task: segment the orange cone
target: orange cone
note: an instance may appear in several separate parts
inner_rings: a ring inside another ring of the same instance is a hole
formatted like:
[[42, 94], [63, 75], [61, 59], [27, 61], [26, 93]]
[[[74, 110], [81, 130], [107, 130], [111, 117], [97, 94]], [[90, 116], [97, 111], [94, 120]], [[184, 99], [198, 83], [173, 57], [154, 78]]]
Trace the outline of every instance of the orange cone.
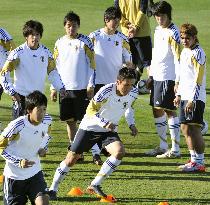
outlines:
[[102, 202], [115, 203], [117, 201], [116, 198], [112, 195], [107, 195], [107, 197], [105, 197], [101, 198], [100, 202]]
[[84, 194], [84, 192], [80, 189], [82, 188], [76, 187], [72, 188], [67, 194], [67, 195], [76, 196], [80, 196]]
[[169, 203], [167, 202], [161, 202], [157, 205], [169, 205]]
[[4, 175], [0, 175], [0, 183], [3, 183], [4, 177]]

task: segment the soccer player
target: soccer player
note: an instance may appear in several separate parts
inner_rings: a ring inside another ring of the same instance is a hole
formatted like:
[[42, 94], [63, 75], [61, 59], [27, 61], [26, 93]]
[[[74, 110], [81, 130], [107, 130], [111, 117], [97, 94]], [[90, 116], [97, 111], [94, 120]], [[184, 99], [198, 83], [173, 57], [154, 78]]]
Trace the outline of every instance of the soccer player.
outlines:
[[[127, 64], [128, 66], [132, 66], [130, 49], [127, 37], [123, 34], [117, 30], [121, 17], [121, 12], [118, 8], [114, 7], [110, 7], [105, 10], [104, 15], [104, 21], [105, 25], [104, 27], [93, 32], [89, 36], [93, 42], [94, 46], [96, 65], [96, 80], [95, 93], [103, 86], [107, 84], [115, 82], [118, 74], [119, 69], [122, 67], [123, 63]], [[100, 156], [100, 150], [96, 144], [92, 150], [93, 158], [93, 162], [99, 165], [103, 163], [102, 162]]]
[[[15, 45], [11, 36], [5, 29], [1, 28], [0, 29], [0, 72], [2, 68], [10, 51], [14, 49], [15, 47]], [[3, 93], [3, 88], [1, 84], [0, 85], [0, 99], [1, 101], [1, 97]], [[1, 121], [0, 123], [0, 133], [1, 131]]]
[[177, 95], [174, 101], [175, 105], [180, 107], [180, 116], [181, 128], [182, 132], [185, 137], [186, 141], [191, 157], [189, 162], [184, 165], [179, 166], [180, 169], [185, 172], [205, 171], [204, 158], [204, 153], [205, 145], [203, 137], [200, 128], [202, 124], [203, 120], [203, 115], [205, 107], [206, 97], [206, 56], [204, 51], [199, 44], [197, 35], [198, 33], [197, 28], [193, 25], [188, 23], [181, 26], [180, 30], [181, 36], [181, 41], [184, 47], [181, 53], [180, 62], [181, 66], [180, 73], [180, 78], [179, 82]]
[[[160, 139], [160, 145], [154, 149], [147, 152], [144, 154], [151, 156], [155, 156], [158, 158], [176, 158], [180, 157], [180, 148], [179, 144], [180, 140], [180, 130], [179, 119], [176, 114], [176, 108], [174, 105], [173, 100], [175, 97], [175, 92], [176, 88], [175, 84], [178, 80], [179, 65], [180, 53], [180, 35], [179, 31], [177, 27], [171, 20], [171, 14], [172, 8], [170, 4], [165, 1], [160, 1], [155, 3], [152, 9], [155, 18], [158, 24], [155, 30], [154, 37], [154, 44], [150, 75], [154, 78], [153, 87], [151, 93], [150, 105], [154, 106], [153, 107], [153, 113], [155, 120], [156, 129]], [[167, 135], [167, 117], [172, 144], [172, 148], [168, 150]]]
[[[13, 104], [13, 117], [14, 119], [19, 116], [24, 115], [25, 111], [25, 96], [34, 91], [35, 90], [44, 91], [45, 79], [47, 74], [50, 81], [54, 86], [61, 94], [62, 96], [65, 95], [65, 90], [64, 86], [56, 69], [52, 54], [45, 46], [40, 43], [41, 38], [43, 33], [43, 27], [41, 23], [37, 21], [31, 20], [27, 21], [23, 27], [23, 35], [27, 41], [15, 49], [11, 51], [5, 63], [1, 72], [2, 78], [2, 84], [5, 92], [12, 96]], [[10, 73], [14, 70], [14, 84], [10, 77]]]
[[[90, 99], [94, 96], [95, 67], [95, 63], [93, 45], [90, 39], [86, 36], [77, 32], [80, 26], [80, 17], [76, 13], [72, 12], [68, 12], [64, 18], [64, 27], [66, 35], [58, 39], [55, 44], [54, 53], [54, 57], [56, 61], [56, 68], [57, 68], [68, 94], [64, 99], [59, 98], [60, 110], [60, 119], [67, 122], [67, 131], [70, 143], [73, 142], [77, 129], [77, 121], [81, 121], [84, 115]], [[55, 89], [51, 86], [51, 98], [53, 101], [57, 101], [57, 93]]]
[[152, 49], [151, 32], [148, 13], [148, 7], [154, 2], [150, 0], [114, 0], [116, 8], [117, 7], [119, 7], [122, 13], [122, 18], [120, 22], [122, 33], [126, 35], [129, 39], [129, 43], [132, 55], [132, 61], [135, 66], [137, 75], [137, 81], [139, 80], [144, 68], [148, 69], [151, 64], [152, 54]]
[[127, 109], [131, 109], [132, 116], [127, 116], [127, 120], [133, 136], [137, 135], [138, 130], [135, 126], [134, 115], [133, 117], [134, 112], [132, 106], [138, 95], [138, 90], [133, 85], [135, 81], [135, 71], [124, 67], [119, 72], [116, 83], [108, 84], [101, 88], [90, 102], [85, 115], [80, 125], [74, 140], [65, 159], [61, 162], [56, 171], [50, 188], [49, 194], [52, 199], [57, 199], [56, 194], [60, 183], [69, 171], [71, 167], [75, 164], [81, 153], [88, 150], [96, 143], [100, 144], [111, 154], [103, 164], [99, 172], [88, 188], [88, 191], [99, 195], [105, 197], [106, 195], [100, 187], [102, 181], [110, 175], [120, 164], [125, 152], [124, 147], [117, 133], [118, 122]]
[[27, 111], [26, 115], [17, 118], [9, 123], [0, 136], [1, 156], [6, 160], [6, 164], [4, 168], [4, 174], [3, 193], [4, 205], [22, 204], [21, 205], [27, 204], [28, 198], [32, 205], [48, 205], [49, 197], [45, 194], [46, 185], [41, 168], [40, 160], [39, 157], [45, 157], [48, 144], [51, 137], [47, 134], [51, 124], [51, 117], [46, 113], [47, 103], [47, 99], [45, 95], [38, 91], [34, 91], [25, 98], [25, 107]]

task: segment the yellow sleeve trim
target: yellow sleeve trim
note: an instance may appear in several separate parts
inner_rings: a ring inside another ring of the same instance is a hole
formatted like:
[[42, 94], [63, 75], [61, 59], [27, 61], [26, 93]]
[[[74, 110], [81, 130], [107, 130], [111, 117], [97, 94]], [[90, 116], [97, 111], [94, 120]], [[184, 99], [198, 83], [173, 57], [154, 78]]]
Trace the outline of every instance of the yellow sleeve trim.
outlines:
[[105, 99], [101, 102], [96, 102], [92, 99], [89, 104], [86, 111], [86, 114], [90, 117], [94, 115], [98, 112], [99, 112], [99, 111], [103, 104], [107, 102], [107, 100]]
[[125, 48], [129, 53], [130, 51], [130, 47], [129, 43], [125, 40], [123, 40], [123, 48]]
[[180, 60], [181, 49], [181, 45], [179, 44], [170, 36], [168, 41], [169, 43], [173, 48], [175, 52], [177, 59]]
[[196, 70], [197, 74], [196, 82], [197, 84], [202, 85], [203, 78], [204, 74], [204, 65], [199, 64], [198, 62], [194, 57], [193, 55], [192, 60], [192, 62]]
[[95, 70], [96, 69], [95, 56], [95, 52], [90, 50], [88, 46], [86, 45], [84, 45], [84, 49], [86, 54], [88, 57], [90, 61], [90, 67]]
[[59, 55], [58, 48], [56, 46], [54, 49], [53, 58], [56, 60], [57, 59]]
[[48, 132], [47, 132], [50, 136], [51, 130], [51, 124], [48, 128]]
[[15, 70], [16, 67], [19, 63], [19, 59], [18, 58], [12, 61], [6, 61], [2, 69], [1, 74], [2, 75], [7, 72], [9, 71], [10, 72], [14, 70]]
[[20, 136], [19, 137], [19, 133], [17, 134], [13, 134], [12, 137], [8, 138], [6, 138], [2, 135], [0, 135], [0, 153], [2, 153], [2, 152], [8, 145], [9, 141], [18, 140]]
[[2, 136], [0, 136], [0, 152], [1, 154], [3, 150], [7, 147], [8, 143], [8, 138], [6, 138]]
[[1, 45], [8, 51], [10, 52], [11, 51], [14, 49], [15, 49], [15, 45], [13, 41], [14, 40], [6, 41], [5, 41], [1, 39], [0, 44]]
[[56, 65], [54, 59], [50, 58], [48, 58], [48, 63], [47, 72], [48, 74], [52, 71], [56, 69]]

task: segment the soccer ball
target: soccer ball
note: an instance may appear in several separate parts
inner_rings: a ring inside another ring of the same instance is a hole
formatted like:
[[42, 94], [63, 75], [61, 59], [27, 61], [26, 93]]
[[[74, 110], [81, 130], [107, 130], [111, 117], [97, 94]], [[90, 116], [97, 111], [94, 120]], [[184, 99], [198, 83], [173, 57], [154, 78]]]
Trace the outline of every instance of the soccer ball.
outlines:
[[207, 121], [203, 120], [203, 123], [201, 127], [201, 131], [202, 135], [203, 135], [207, 134], [208, 130], [208, 125]]
[[138, 87], [139, 94], [146, 94], [150, 93], [150, 90], [146, 88], [146, 81], [147, 80], [143, 79], [139, 81], [138, 82], [136, 85], [137, 89]]

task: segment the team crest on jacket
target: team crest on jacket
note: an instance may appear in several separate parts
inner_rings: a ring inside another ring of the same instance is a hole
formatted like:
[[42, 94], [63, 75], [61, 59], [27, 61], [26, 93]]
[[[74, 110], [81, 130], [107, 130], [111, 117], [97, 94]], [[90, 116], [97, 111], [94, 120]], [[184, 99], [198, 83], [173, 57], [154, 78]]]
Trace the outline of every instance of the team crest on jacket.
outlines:
[[124, 110], [127, 106], [129, 104], [127, 103], [129, 102], [124, 102], [123, 105]]
[[44, 56], [41, 56], [40, 58], [43, 63], [44, 61]]
[[44, 138], [45, 134], [42, 130], [42, 138]]
[[115, 41], [115, 45], [118, 46], [119, 44], [119, 42], [117, 41]]

